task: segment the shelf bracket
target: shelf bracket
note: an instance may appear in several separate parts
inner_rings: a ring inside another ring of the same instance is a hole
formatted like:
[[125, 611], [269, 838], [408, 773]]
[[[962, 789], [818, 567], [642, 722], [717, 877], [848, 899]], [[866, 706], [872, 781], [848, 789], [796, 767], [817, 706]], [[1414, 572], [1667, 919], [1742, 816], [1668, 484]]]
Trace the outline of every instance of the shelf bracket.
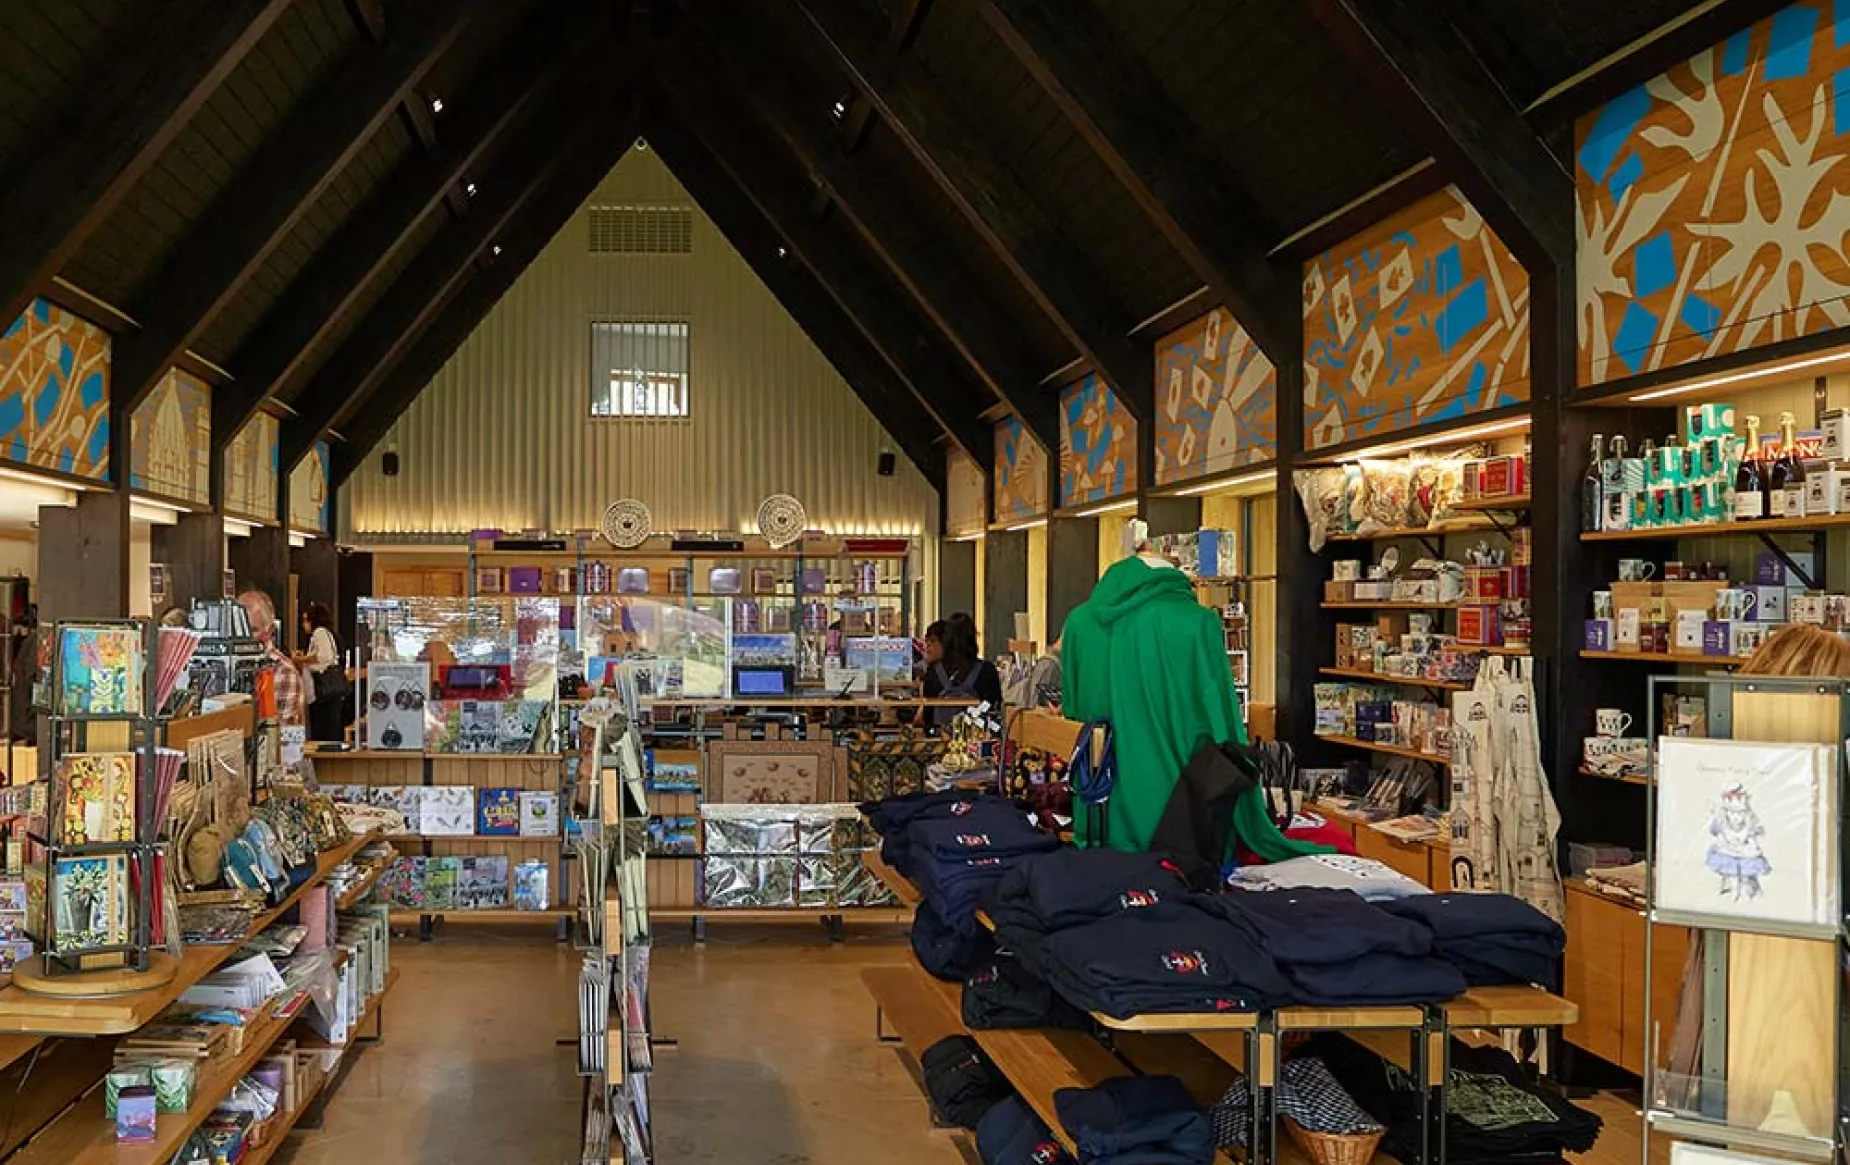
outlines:
[[1485, 518], [1500, 536], [1513, 540], [1514, 523], [1506, 524], [1498, 515], [1496, 511], [1486, 510], [1481, 512]]
[[[1819, 584], [1810, 573], [1800, 567], [1785, 548], [1779, 545], [1769, 533], [1761, 532], [1756, 536], [1766, 549], [1778, 558], [1790, 574], [1801, 582], [1807, 590], [1819, 590]], [[1818, 569], [1824, 560], [1818, 549], [1813, 549], [1813, 569]], [[1814, 536], [1814, 548], [1818, 545]]]
[[1427, 534], [1418, 534], [1415, 539], [1426, 549], [1428, 555], [1434, 558], [1443, 559], [1443, 537], [1436, 538]]

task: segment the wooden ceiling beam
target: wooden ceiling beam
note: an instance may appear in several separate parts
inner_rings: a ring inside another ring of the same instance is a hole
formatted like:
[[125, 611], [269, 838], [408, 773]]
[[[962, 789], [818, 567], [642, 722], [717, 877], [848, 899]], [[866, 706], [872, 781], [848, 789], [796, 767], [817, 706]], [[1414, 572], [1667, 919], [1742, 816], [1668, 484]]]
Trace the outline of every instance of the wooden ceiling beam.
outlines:
[[0, 328], [8, 327], [57, 276], [213, 93], [288, 8], [292, 0], [174, 0], [168, 4], [135, 6], [139, 18], [107, 59], [92, 66], [93, 83], [79, 86], [75, 106], [58, 112], [37, 132], [35, 145], [24, 154], [32, 163], [0, 188]]
[[[912, 47], [932, 7], [932, 0], [901, 0], [893, 15], [887, 44], [896, 55], [904, 55]], [[863, 146], [875, 114], [874, 105], [865, 95], [858, 94], [851, 99], [841, 127], [844, 153], [852, 155]]]
[[899, 447], [934, 487], [943, 488], [945, 463], [943, 450], [931, 439], [938, 426], [869, 341], [861, 333], [818, 279], [786, 246], [774, 228], [721, 165], [693, 135], [660, 118], [649, 127], [648, 141], [717, 227]]
[[558, 92], [535, 119], [531, 131], [516, 136], [481, 182], [482, 189], [468, 218], [446, 224], [392, 283], [359, 326], [354, 329], [290, 401], [297, 414], [284, 422], [281, 446], [284, 473], [380, 383], [473, 268], [478, 256], [492, 257], [500, 234], [582, 141], [594, 140], [598, 127], [583, 112], [608, 100], [614, 80], [599, 80], [588, 85], [568, 86]]
[[408, 0], [405, 19], [381, 46], [362, 46], [318, 94], [305, 99], [199, 218], [140, 292], [132, 312], [142, 326], [136, 334], [117, 341], [112, 358], [111, 395], [123, 408], [133, 411], [229, 301], [233, 301], [275, 249], [459, 35], [469, 13], [444, 0]]
[[951, 345], [1050, 451], [1058, 448], [1057, 402], [1039, 388], [1046, 370], [1033, 361], [1023, 347], [1010, 310], [959, 257], [958, 247], [920, 244], [912, 214], [893, 198], [894, 184], [883, 182], [840, 152], [821, 110], [812, 109], [796, 76], [813, 66], [826, 65], [810, 38], [790, 36], [787, 29], [756, 19], [749, 10], [727, 11], [682, 32], [682, 40], [706, 74], [732, 85], [738, 102], [787, 143], [798, 158], [832, 193], [836, 206], [886, 268], [890, 277], [906, 290]]
[[1572, 268], [1576, 244], [1574, 187], [1569, 170], [1532, 129], [1465, 40], [1430, 0], [1310, 0], [1309, 6], [1321, 26], [1437, 162], [1442, 172], [1463, 191], [1475, 209], [1531, 272]]
[[[213, 393], [213, 442], [216, 453], [228, 445], [264, 402], [275, 396], [287, 397], [310, 366], [314, 351], [337, 327], [445, 197], [518, 124], [537, 130], [530, 117], [551, 90], [583, 66], [584, 57], [608, 41], [598, 30], [608, 17], [591, 17], [568, 6], [546, 6], [466, 88], [454, 96], [445, 139], [434, 155], [414, 154], [399, 164], [378, 191], [332, 236], [243, 341], [228, 362], [237, 380]], [[586, 45], [577, 56], [559, 56], [561, 42]]]
[[1226, 305], [1277, 367], [1301, 359], [1301, 291], [1296, 271], [1274, 263], [1266, 254], [1277, 233], [1248, 193], [1231, 176], [1201, 130], [1101, 16], [1092, 0], [973, 0], [982, 17], [1203, 283]]
[[634, 143], [640, 130], [640, 114], [634, 102], [625, 102], [574, 144], [573, 152], [507, 230], [500, 255], [483, 264], [443, 305], [371, 396], [342, 427], [340, 441], [334, 448], [332, 479], [337, 488], [347, 480], [486, 316]]
[[1131, 335], [1137, 321], [1114, 293], [1112, 281], [1053, 223], [1024, 184], [985, 147], [981, 129], [916, 62], [897, 62], [858, 0], [796, 0], [798, 8], [921, 165], [954, 202], [976, 235], [985, 241], [1098, 372], [1109, 381], [1128, 411], [1142, 424], [1154, 421], [1154, 366], [1151, 345]]
[[745, 109], [693, 78], [699, 75], [672, 68], [675, 57], [665, 57], [675, 81], [663, 87], [681, 122], [694, 135], [807, 267], [915, 395], [940, 429], [978, 464], [987, 467], [993, 460], [993, 428], [980, 418], [996, 402], [987, 389], [943, 350], [912, 302], [877, 271], [878, 261], [867, 254], [849, 228], [815, 221], [808, 214], [811, 183], [805, 170], [770, 133], [753, 123]]

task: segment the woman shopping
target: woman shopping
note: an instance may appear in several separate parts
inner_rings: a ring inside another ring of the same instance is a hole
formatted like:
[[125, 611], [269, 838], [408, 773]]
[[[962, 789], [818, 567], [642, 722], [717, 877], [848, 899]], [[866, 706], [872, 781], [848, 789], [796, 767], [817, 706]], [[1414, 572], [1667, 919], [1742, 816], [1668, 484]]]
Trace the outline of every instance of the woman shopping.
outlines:
[[[999, 712], [1002, 704], [1000, 677], [994, 665], [980, 658], [975, 623], [967, 613], [956, 613], [927, 629], [926, 640], [926, 667], [922, 692], [927, 699], [958, 698], [986, 701], [993, 712]], [[927, 723], [941, 727], [953, 721], [962, 709], [952, 707], [928, 708]]]
[[296, 652], [296, 661], [313, 685], [308, 717], [308, 738], [319, 741], [341, 741], [344, 737], [344, 729], [351, 717], [347, 701], [351, 689], [340, 660], [340, 653], [328, 607], [319, 603], [310, 603], [302, 610], [301, 629], [307, 640], [307, 650]]

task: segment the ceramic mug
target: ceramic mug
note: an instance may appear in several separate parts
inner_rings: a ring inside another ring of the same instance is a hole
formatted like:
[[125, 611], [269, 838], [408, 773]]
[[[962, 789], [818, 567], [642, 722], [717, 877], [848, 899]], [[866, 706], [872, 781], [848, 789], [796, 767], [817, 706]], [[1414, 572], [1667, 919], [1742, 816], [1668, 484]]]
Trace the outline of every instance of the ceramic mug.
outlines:
[[1604, 738], [1616, 738], [1624, 736], [1632, 721], [1630, 714], [1618, 708], [1603, 708], [1596, 710], [1595, 718], [1597, 735]]
[[1647, 581], [1654, 577], [1656, 570], [1655, 563], [1645, 559], [1630, 558], [1619, 560], [1619, 577], [1621, 581], [1632, 582], [1640, 582]]

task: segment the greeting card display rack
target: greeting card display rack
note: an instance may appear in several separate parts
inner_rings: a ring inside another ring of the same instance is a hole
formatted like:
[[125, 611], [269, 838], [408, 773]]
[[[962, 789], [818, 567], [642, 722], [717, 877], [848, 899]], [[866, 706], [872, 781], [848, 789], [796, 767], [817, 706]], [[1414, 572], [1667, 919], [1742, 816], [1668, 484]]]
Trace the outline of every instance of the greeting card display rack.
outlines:
[[[1841, 681], [1720, 676], [1651, 676], [1649, 730], [1653, 745], [1647, 823], [1645, 982], [1652, 982], [1651, 965], [1662, 931], [1687, 927], [1690, 940], [1680, 999], [1661, 1017], [1654, 991], [1644, 992], [1645, 1068], [1644, 1158], [1650, 1160], [1654, 1135], [1689, 1144], [1823, 1162], [1843, 1160], [1850, 1138], [1850, 980], [1843, 972], [1850, 950], [1844, 907], [1850, 903], [1850, 832], [1842, 826], [1847, 794], [1845, 746], [1850, 739], [1850, 684]], [[1706, 740], [1659, 736], [1665, 700], [1695, 694], [1707, 698]], [[1807, 780], [1803, 746], [1814, 746]]]
[[[38, 915], [40, 954], [15, 968], [14, 984], [36, 993], [75, 996], [123, 993], [159, 985], [175, 975], [176, 959], [151, 949], [155, 894], [159, 892], [155, 756], [161, 737], [156, 701], [158, 648], [156, 624], [149, 620], [83, 620], [55, 623], [50, 629], [48, 716], [49, 783], [43, 834], [29, 834], [43, 864], [43, 906]], [[132, 841], [66, 843], [61, 837], [71, 788], [58, 775], [66, 760], [99, 746], [134, 755], [133, 797], [135, 814]], [[114, 632], [133, 631], [139, 639], [139, 654], [131, 657], [122, 678], [140, 673], [140, 708], [113, 712], [69, 710], [64, 699], [67, 637], [90, 631]], [[128, 918], [127, 941], [79, 945], [67, 941], [59, 925], [60, 903], [74, 891], [64, 886], [60, 868], [87, 858], [122, 858]], [[118, 741], [106, 743], [95, 738], [114, 735]]]
[[587, 1077], [584, 1097], [585, 1161], [603, 1160], [631, 1165], [652, 1165], [654, 1158], [649, 1086], [654, 1047], [673, 1043], [653, 1038], [650, 1002], [651, 941], [645, 864], [648, 809], [642, 779], [642, 747], [636, 727], [634, 690], [627, 692], [628, 715], [609, 700], [593, 700], [581, 714], [581, 738], [585, 743], [583, 773], [589, 773], [590, 814], [581, 824], [581, 917], [589, 947], [586, 977], [592, 991], [582, 998], [580, 1071]]

